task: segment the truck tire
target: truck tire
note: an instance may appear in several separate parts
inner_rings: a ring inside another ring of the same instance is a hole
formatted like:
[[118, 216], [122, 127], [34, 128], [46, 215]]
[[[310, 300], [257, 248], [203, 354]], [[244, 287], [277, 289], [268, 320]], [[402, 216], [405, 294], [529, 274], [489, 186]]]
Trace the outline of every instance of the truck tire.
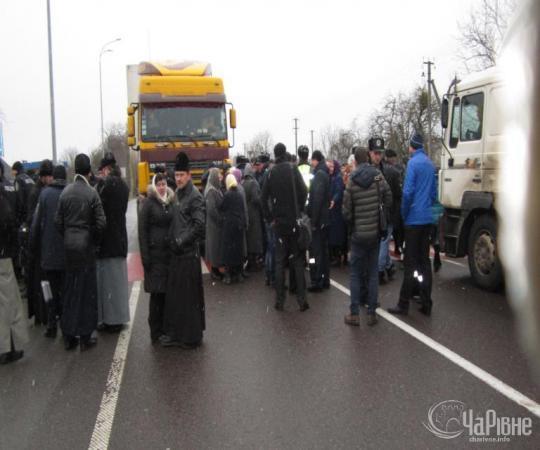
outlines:
[[497, 251], [497, 225], [494, 217], [488, 214], [486, 214], [477, 218], [473, 224], [470, 231], [468, 245], [468, 260], [471, 275], [476, 284], [482, 288], [490, 291], [494, 291], [501, 288], [503, 281], [503, 275], [501, 263]]

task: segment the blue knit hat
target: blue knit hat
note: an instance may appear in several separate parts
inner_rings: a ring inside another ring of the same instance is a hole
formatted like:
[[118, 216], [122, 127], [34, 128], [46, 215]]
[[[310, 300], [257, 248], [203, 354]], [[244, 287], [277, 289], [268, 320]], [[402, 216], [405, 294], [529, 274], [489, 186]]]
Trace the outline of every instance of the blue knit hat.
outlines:
[[410, 146], [415, 149], [423, 148], [424, 144], [424, 140], [422, 135], [419, 133], [415, 132], [411, 137], [410, 142]]

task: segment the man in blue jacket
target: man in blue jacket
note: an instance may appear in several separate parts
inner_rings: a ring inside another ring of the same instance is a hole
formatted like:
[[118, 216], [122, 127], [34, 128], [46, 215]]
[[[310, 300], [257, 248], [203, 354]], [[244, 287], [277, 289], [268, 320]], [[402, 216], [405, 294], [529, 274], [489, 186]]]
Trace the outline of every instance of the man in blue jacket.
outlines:
[[432, 215], [432, 208], [437, 198], [437, 192], [435, 172], [435, 166], [426, 154], [423, 145], [423, 136], [417, 133], [411, 137], [409, 151], [411, 158], [407, 167], [402, 196], [401, 212], [405, 227], [405, 242], [404, 277], [397, 306], [388, 309], [389, 313], [406, 315], [408, 313], [409, 303], [412, 298], [416, 280], [420, 287], [420, 296], [422, 304], [420, 311], [427, 316], [431, 315], [432, 303], [431, 295], [432, 285], [432, 276], [429, 256], [430, 242], [430, 232], [433, 220]]

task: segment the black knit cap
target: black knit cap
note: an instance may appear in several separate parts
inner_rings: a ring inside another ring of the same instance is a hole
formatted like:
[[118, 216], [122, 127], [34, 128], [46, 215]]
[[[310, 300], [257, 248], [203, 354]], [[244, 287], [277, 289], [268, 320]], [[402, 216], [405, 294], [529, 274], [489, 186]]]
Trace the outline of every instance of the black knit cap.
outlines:
[[175, 171], [178, 172], [189, 172], [189, 164], [190, 162], [188, 156], [183, 152], [179, 152], [176, 157], [175, 164]]
[[78, 174], [85, 176], [88, 175], [91, 171], [91, 165], [90, 158], [85, 154], [78, 154], [75, 159], [74, 165], [75, 167], [75, 173]]
[[314, 151], [313, 151], [311, 159], [320, 162], [325, 158], [320, 150], [316, 150]]
[[396, 157], [397, 157], [397, 153], [394, 150], [390, 149], [386, 149], [385, 151], [385, 155], [387, 158]]
[[48, 159], [46, 159], [41, 162], [39, 170], [39, 175], [40, 177], [47, 176], [52, 176], [53, 174], [53, 169], [54, 167], [52, 161]]
[[274, 148], [274, 154], [275, 158], [282, 158], [285, 156], [286, 152], [286, 146], [282, 143], [277, 143]]
[[58, 179], [61, 180], [66, 180], [67, 176], [66, 168], [62, 165], [58, 165], [54, 167], [53, 172], [53, 177], [56, 181]]

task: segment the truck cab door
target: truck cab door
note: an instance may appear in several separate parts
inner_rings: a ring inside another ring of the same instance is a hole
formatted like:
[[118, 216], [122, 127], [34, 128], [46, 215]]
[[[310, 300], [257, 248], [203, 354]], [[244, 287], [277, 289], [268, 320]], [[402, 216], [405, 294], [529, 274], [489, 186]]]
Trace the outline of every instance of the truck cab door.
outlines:
[[480, 92], [467, 92], [453, 98], [452, 107], [451, 124], [448, 132], [448, 144], [454, 158], [454, 165], [450, 168], [445, 160], [441, 169], [440, 179], [441, 193], [440, 198], [443, 205], [447, 208], [461, 209], [463, 193], [467, 191], [483, 191], [483, 141], [482, 137], [483, 129], [484, 93]]

